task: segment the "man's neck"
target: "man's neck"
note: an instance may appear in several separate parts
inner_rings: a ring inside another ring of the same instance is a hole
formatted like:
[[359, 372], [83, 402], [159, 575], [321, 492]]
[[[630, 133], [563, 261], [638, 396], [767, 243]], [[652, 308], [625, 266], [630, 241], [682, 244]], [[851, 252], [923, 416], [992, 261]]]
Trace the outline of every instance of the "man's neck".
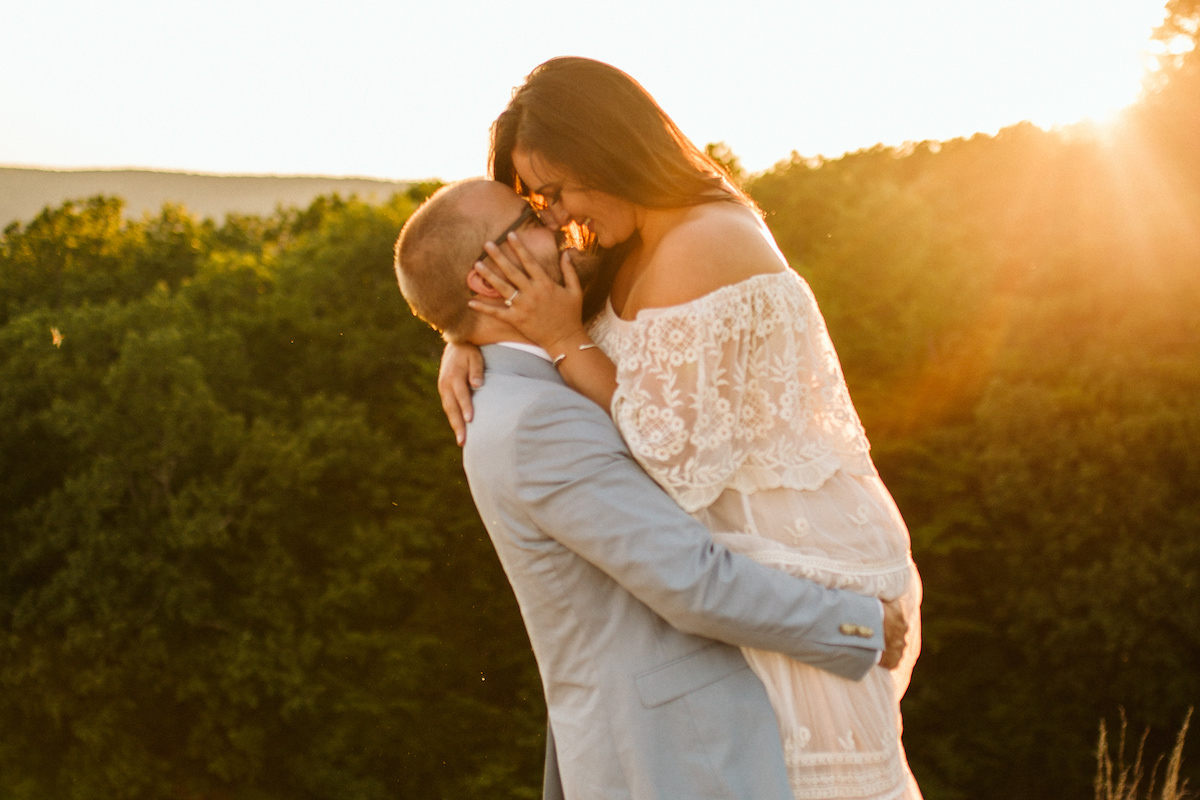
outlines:
[[491, 344], [514, 343], [534, 345], [529, 339], [523, 336], [513, 327], [500, 321], [480, 314], [476, 314], [476, 320], [470, 335], [466, 338], [466, 342], [480, 347]]
[[465, 343], [481, 347], [489, 345], [498, 345], [512, 348], [535, 355], [548, 361], [552, 361], [550, 355], [542, 348], [521, 335], [514, 329], [509, 326], [501, 324], [488, 324], [481, 320], [471, 336], [466, 339]]
[[534, 343], [516, 333], [509, 335], [477, 336], [472, 336], [466, 339], [464, 343], [482, 347], [486, 345], [497, 344], [509, 344], [516, 343], [524, 345], [532, 345]]
[[522, 342], [496, 342], [492, 345], [514, 349], [534, 355], [547, 361], [553, 363], [551, 356], [542, 348], [533, 344]]

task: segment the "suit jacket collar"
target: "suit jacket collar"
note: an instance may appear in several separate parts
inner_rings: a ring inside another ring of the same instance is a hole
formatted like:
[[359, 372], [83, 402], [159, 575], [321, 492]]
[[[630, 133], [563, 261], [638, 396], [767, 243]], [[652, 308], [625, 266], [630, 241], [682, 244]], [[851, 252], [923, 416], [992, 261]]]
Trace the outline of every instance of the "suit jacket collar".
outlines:
[[496, 344], [489, 344], [481, 348], [487, 370], [507, 373], [540, 380], [545, 380], [565, 385], [565, 381], [550, 362], [534, 354]]

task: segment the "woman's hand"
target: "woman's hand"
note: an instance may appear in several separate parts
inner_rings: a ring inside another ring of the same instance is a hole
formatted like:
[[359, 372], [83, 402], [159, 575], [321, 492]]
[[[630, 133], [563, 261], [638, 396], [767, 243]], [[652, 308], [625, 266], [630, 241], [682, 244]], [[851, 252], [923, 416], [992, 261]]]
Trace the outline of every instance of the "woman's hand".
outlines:
[[500, 248], [489, 242], [484, 246], [492, 264], [477, 262], [474, 269], [505, 299], [473, 298], [468, 305], [476, 311], [494, 317], [514, 327], [526, 338], [556, 356], [569, 341], [586, 335], [581, 319], [583, 292], [577, 275], [567, 252], [562, 254], [559, 261], [563, 283], [558, 283], [526, 247], [517, 232], [508, 236], [508, 248]]
[[437, 385], [443, 408], [459, 446], [464, 445], [467, 425], [473, 417], [472, 391], [483, 385], [483, 361], [480, 349], [472, 344], [448, 343], [445, 348], [440, 364]]

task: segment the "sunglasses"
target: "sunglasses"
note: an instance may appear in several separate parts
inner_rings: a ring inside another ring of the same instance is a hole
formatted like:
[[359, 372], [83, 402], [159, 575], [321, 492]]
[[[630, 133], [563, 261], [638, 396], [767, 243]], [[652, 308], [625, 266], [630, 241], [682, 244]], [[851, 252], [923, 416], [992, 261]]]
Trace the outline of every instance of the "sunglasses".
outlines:
[[[509, 234], [518, 230], [532, 219], [536, 219], [540, 222], [538, 215], [538, 211], [531, 205], [527, 204], [516, 220], [503, 231], [493, 242], [498, 247], [505, 243]], [[483, 261], [489, 257], [487, 251], [483, 250], [476, 260]]]

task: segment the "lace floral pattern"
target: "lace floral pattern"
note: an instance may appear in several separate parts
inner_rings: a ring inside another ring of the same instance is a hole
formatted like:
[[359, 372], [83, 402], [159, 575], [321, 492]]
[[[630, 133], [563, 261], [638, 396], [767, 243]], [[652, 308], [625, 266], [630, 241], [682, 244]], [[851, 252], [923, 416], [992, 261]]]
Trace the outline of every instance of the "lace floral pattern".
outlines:
[[811, 733], [806, 729], [801, 729], [798, 736], [788, 738], [785, 742], [785, 757], [791, 785], [796, 800], [831, 800], [837, 798], [900, 797], [907, 791], [905, 772], [901, 764], [899, 751], [895, 749], [861, 753], [856, 750], [853, 733], [848, 732], [837, 740], [843, 752], [805, 752]]
[[634, 321], [620, 320], [610, 308], [592, 325], [591, 336], [618, 366], [618, 386], [612, 405], [613, 416], [639, 462], [688, 512], [710, 505], [726, 488], [748, 493], [771, 488], [816, 489], [839, 468], [855, 474], [872, 474], [868, 443], [848, 393], [837, 356], [810, 289], [797, 274], [787, 271], [756, 276], [678, 306], [642, 311]]

